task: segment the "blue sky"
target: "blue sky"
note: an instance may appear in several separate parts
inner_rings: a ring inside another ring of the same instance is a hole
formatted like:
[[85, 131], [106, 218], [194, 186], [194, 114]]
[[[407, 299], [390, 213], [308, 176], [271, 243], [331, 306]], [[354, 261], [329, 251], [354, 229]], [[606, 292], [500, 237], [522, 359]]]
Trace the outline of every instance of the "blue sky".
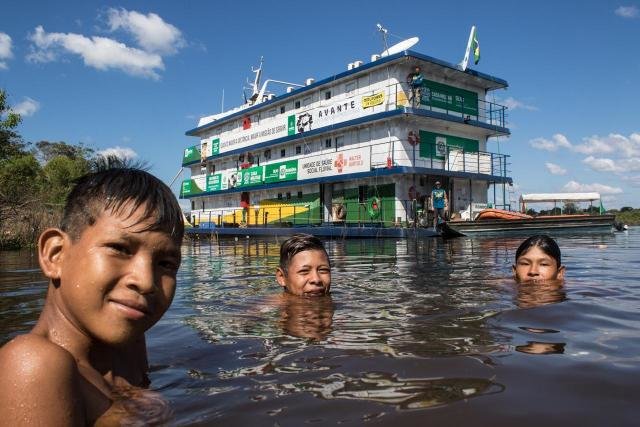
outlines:
[[600, 191], [607, 207], [640, 206], [640, 1], [551, 1], [523, 2], [503, 1], [409, 2], [325, 0], [321, 2], [277, 1], [214, 2], [210, 1], [134, 1], [119, 3], [87, 1], [46, 2], [25, 0], [4, 2], [0, 22], [0, 86], [8, 92], [10, 105], [24, 116], [19, 131], [27, 141], [47, 140], [83, 143], [99, 151], [112, 150], [150, 162], [151, 171], [169, 183], [180, 169], [182, 149], [199, 141], [183, 133], [195, 127], [200, 116], [221, 112], [223, 90], [226, 109], [242, 103], [242, 85], [253, 75], [250, 70], [264, 56], [264, 77], [301, 83], [308, 77], [320, 79], [340, 72], [356, 59], [368, 60], [371, 54], [383, 49], [376, 23], [381, 22], [391, 32], [390, 43], [413, 35], [421, 38], [414, 50], [455, 64], [461, 60], [471, 25], [477, 25], [482, 57], [472, 68], [508, 80], [510, 88], [492, 93], [495, 102], [509, 106], [510, 138], [488, 143], [489, 151], [509, 154], [515, 193], [575, 191]]

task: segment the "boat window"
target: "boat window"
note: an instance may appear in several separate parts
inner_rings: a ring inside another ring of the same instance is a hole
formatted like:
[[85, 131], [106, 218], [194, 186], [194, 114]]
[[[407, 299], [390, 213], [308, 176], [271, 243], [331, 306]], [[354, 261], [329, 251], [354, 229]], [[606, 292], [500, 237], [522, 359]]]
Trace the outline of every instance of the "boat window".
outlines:
[[277, 199], [280, 200], [282, 200], [283, 196], [282, 193], [278, 193], [277, 195]]
[[294, 105], [295, 107], [293, 108], [298, 109], [300, 108], [300, 102], [298, 99], [297, 101], [295, 101]]
[[292, 193], [288, 192], [286, 194], [286, 199], [289, 200], [291, 199], [291, 194]]
[[326, 140], [325, 138], [325, 148], [331, 148], [332, 144], [332, 142], [331, 138], [327, 138]]
[[284, 114], [286, 110], [286, 106], [284, 105], [280, 107], [280, 113], [283, 114]]
[[348, 95], [352, 95], [356, 88], [357, 88], [357, 84], [356, 81], [352, 81], [345, 84], [345, 91]]
[[298, 146], [295, 147], [295, 150], [296, 154], [301, 154], [302, 150], [302, 147], [298, 145]]
[[371, 138], [371, 133], [370, 128], [367, 127], [359, 130], [359, 142], [369, 142], [369, 141]]
[[191, 210], [195, 210], [195, 201], [192, 200], [191, 203]]
[[286, 151], [283, 147], [280, 152], [281, 158], [286, 156]]
[[311, 104], [312, 102], [312, 97], [310, 96], [303, 99], [303, 106], [307, 106]]
[[368, 186], [366, 185], [362, 185], [358, 187], [359, 197], [359, 203], [365, 203], [367, 199], [368, 190]]
[[274, 107], [274, 109], [269, 110], [267, 114], [267, 118], [271, 118], [276, 116], [277, 111]]
[[207, 167], [207, 173], [210, 174], [214, 174], [216, 170], [215, 164], [208, 164]]
[[344, 146], [345, 139], [344, 136], [345, 135], [335, 136], [336, 148], [340, 148]]
[[325, 91], [325, 100], [327, 100], [331, 99], [331, 95], [332, 96], [330, 89], [329, 91]]
[[271, 149], [268, 149], [264, 151], [264, 156], [266, 160], [272, 159], [271, 158]]
[[302, 199], [303, 195], [303, 192], [302, 191], [298, 191], [297, 195], [298, 199]]

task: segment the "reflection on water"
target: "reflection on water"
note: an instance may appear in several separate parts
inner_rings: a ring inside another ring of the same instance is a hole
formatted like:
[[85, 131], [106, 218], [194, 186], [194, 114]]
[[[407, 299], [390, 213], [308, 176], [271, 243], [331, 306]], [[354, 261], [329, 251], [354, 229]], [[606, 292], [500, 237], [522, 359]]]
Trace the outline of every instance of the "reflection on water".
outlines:
[[[542, 417], [553, 417], [564, 424], [612, 422], [622, 425], [635, 423], [632, 401], [640, 389], [635, 379], [640, 372], [640, 343], [636, 332], [640, 327], [640, 276], [631, 266], [640, 247], [640, 230], [632, 229], [629, 233], [557, 237], [567, 269], [566, 283], [516, 284], [510, 276], [513, 257], [521, 238], [395, 240], [389, 239], [335, 240], [326, 242], [333, 266], [332, 295], [320, 298], [301, 298], [283, 294], [274, 277], [281, 239], [232, 239], [185, 245], [176, 298], [169, 312], [148, 335], [152, 386], [172, 403], [175, 424], [296, 425], [313, 422], [323, 424], [375, 422], [419, 424], [427, 418], [435, 425], [453, 425], [475, 420], [475, 424], [534, 425]], [[19, 273], [17, 265], [7, 268], [12, 278], [3, 278], [0, 310], [8, 323], [1, 326], [3, 342], [18, 331], [26, 331], [35, 320], [45, 287], [36, 269]]]

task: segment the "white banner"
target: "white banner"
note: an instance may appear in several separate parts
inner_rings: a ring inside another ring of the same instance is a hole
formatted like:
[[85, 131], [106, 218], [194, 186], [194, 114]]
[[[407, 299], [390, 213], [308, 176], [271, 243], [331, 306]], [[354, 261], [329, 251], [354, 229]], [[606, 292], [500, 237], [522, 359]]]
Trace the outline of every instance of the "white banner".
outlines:
[[336, 152], [299, 159], [298, 168], [298, 180], [302, 180], [327, 176], [343, 175], [361, 172], [366, 172], [371, 170], [370, 155], [370, 147], [348, 150], [340, 152]]

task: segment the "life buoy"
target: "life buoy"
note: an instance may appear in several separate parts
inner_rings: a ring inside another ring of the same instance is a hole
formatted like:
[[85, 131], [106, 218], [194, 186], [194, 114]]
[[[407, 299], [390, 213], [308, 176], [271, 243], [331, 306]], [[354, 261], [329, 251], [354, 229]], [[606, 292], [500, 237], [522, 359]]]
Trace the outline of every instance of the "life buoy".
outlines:
[[414, 146], [418, 144], [419, 142], [419, 138], [417, 134], [413, 131], [409, 131], [408, 134], [408, 141], [410, 145]]
[[368, 213], [371, 219], [375, 219], [379, 217], [381, 209], [380, 200], [378, 197], [374, 197], [369, 200], [368, 207]]
[[336, 219], [340, 220], [344, 220], [345, 219], [347, 214], [346, 209], [343, 204], [338, 204], [340, 205], [336, 205], [335, 213]]

